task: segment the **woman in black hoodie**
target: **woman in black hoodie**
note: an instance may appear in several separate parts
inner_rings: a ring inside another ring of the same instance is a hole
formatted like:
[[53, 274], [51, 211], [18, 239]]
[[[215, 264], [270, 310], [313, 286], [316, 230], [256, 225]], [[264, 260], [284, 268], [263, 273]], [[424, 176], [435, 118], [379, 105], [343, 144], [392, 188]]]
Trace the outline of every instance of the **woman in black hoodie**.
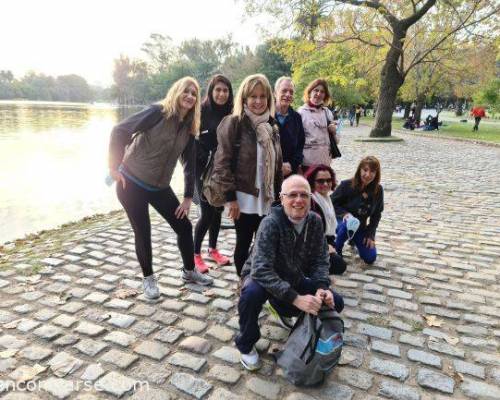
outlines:
[[208, 267], [201, 255], [201, 245], [207, 231], [209, 229], [209, 243], [208, 256], [212, 259], [219, 265], [225, 265], [230, 263], [230, 259], [219, 253], [216, 247], [221, 221], [221, 215], [224, 207], [214, 207], [210, 205], [202, 195], [203, 175], [210, 159], [217, 149], [217, 138], [216, 131], [220, 122], [224, 117], [232, 112], [233, 104], [233, 93], [231, 83], [225, 76], [219, 74], [212, 77], [209, 83], [206, 96], [202, 103], [200, 135], [196, 143], [197, 160], [196, 165], [196, 177], [197, 189], [200, 196], [201, 216], [198, 221], [195, 228], [194, 243], [194, 260], [196, 268], [203, 273], [208, 272]]

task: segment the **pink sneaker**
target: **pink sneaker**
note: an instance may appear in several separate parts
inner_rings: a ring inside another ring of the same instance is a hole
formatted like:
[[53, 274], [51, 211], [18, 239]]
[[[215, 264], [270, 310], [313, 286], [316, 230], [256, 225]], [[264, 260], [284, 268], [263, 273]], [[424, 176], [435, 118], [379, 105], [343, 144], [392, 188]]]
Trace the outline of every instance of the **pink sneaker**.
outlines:
[[206, 273], [209, 271], [209, 267], [208, 266], [204, 261], [200, 254], [195, 254], [194, 257], [194, 263], [197, 270], [201, 273]]
[[230, 264], [230, 259], [227, 257], [219, 253], [220, 252], [216, 249], [209, 249], [208, 253], [209, 257], [213, 260], [220, 266], [226, 265]]

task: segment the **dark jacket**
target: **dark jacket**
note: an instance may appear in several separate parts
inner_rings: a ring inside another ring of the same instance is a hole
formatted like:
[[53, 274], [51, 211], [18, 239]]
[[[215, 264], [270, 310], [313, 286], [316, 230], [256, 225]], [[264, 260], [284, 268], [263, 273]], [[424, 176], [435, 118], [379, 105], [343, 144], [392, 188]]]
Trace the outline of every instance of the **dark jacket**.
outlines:
[[[375, 239], [376, 230], [378, 226], [384, 206], [383, 191], [382, 185], [376, 198], [371, 192], [365, 200], [361, 192], [352, 187], [352, 179], [342, 181], [331, 196], [337, 218], [342, 218], [345, 214], [349, 213], [360, 220], [360, 228], [365, 229], [366, 227], [368, 237]], [[368, 217], [370, 220], [367, 226]]]
[[321, 221], [318, 215], [313, 212], [309, 212], [304, 226], [301, 233], [297, 234], [292, 223], [288, 218], [281, 206], [272, 207], [271, 213], [262, 220], [257, 233], [253, 249], [242, 270], [242, 278], [248, 275], [263, 287], [273, 296], [286, 302], [293, 303], [298, 294], [295, 289], [304, 277], [310, 278], [316, 282], [319, 288], [328, 288], [330, 284], [329, 273], [329, 256]]
[[189, 130], [191, 123], [187, 121], [180, 122], [177, 117], [165, 118], [162, 109], [162, 105], [153, 105], [144, 110], [130, 116], [115, 126], [111, 134], [109, 150], [109, 168], [116, 171], [121, 163], [127, 172], [147, 184], [161, 189], [168, 188], [178, 159], [180, 158], [184, 169], [185, 186], [184, 197], [193, 197], [195, 178], [195, 139]]
[[280, 141], [282, 152], [283, 162], [287, 162], [291, 164], [292, 169], [292, 173], [297, 173], [299, 165], [301, 165], [303, 160], [303, 151], [305, 140], [305, 134], [300, 114], [295, 111], [290, 107], [287, 115], [282, 126], [277, 119], [277, 123], [279, 127]]
[[[251, 124], [250, 120], [246, 115], [240, 120], [238, 116], [232, 115], [228, 115], [222, 120], [217, 129], [217, 135], [218, 145], [214, 160], [214, 165], [212, 175], [212, 179], [221, 184], [226, 195], [227, 202], [236, 200], [236, 191], [240, 191], [258, 197], [259, 193], [259, 189], [255, 187], [256, 175], [257, 153], [257, 142], [256, 133]], [[280, 190], [282, 179], [282, 159], [278, 126], [273, 118], [270, 118], [269, 122], [273, 128], [274, 134], [273, 141], [276, 157], [276, 164], [274, 188], [274, 192], [277, 196]], [[234, 151], [238, 130], [240, 128], [240, 146], [237, 158], [236, 168], [234, 174], [231, 168], [233, 160], [235, 156]]]

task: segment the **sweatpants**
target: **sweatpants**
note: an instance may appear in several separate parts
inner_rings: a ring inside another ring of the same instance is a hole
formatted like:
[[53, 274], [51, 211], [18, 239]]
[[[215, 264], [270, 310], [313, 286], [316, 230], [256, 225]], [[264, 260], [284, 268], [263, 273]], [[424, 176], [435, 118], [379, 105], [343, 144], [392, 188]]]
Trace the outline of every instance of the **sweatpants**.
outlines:
[[237, 275], [241, 276], [242, 269], [249, 255], [249, 250], [253, 239], [257, 231], [261, 221], [265, 217], [254, 214], [249, 214], [241, 213], [239, 219], [235, 221], [236, 243], [234, 253], [234, 262], [236, 269]]
[[[360, 258], [368, 264], [372, 264], [376, 260], [377, 254], [376, 248], [370, 248], [364, 245], [363, 241], [367, 236], [366, 228], [365, 230], [360, 227], [354, 235], [353, 239], [352, 239], [357, 248]], [[337, 254], [341, 256], [343, 247], [345, 243], [348, 239], [348, 235], [347, 231], [346, 222], [339, 218], [337, 228], [335, 245]]]
[[149, 204], [151, 204], [155, 209], [169, 224], [177, 235], [177, 242], [183, 262], [184, 269], [189, 270], [194, 270], [194, 255], [192, 231], [192, 225], [188, 218], [177, 219], [175, 215], [175, 210], [180, 204], [171, 187], [158, 191], [149, 191], [139, 186], [129, 179], [126, 178], [126, 187], [124, 190], [121, 183], [116, 184], [118, 198], [125, 210], [134, 232], [136, 254], [144, 276], [153, 275], [152, 261], [151, 226], [149, 212]]
[[[243, 282], [238, 307], [240, 331], [235, 340], [236, 345], [239, 351], [244, 354], [248, 354], [252, 349], [255, 344], [260, 338], [260, 331], [258, 323], [259, 315], [265, 302], [268, 300], [275, 310], [281, 315], [285, 317], [291, 317], [298, 316], [302, 311], [291, 304], [278, 299], [269, 294], [261, 285], [247, 276]], [[308, 278], [304, 278], [295, 290], [301, 295], [309, 294], [314, 295], [319, 287], [316, 282]], [[343, 297], [333, 291], [336, 312], [340, 313], [344, 307]]]

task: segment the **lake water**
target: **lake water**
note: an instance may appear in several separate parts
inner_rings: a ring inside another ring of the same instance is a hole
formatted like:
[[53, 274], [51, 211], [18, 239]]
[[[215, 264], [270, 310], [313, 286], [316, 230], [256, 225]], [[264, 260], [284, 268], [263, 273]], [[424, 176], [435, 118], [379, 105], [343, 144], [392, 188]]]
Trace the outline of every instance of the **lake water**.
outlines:
[[[53, 228], [67, 222], [77, 220], [96, 213], [102, 213], [121, 208], [115, 194], [114, 187], [105, 186], [104, 180], [107, 174], [107, 160], [109, 135], [114, 124], [137, 109], [120, 109], [107, 105], [97, 105], [66, 103], [24, 102], [0, 102], [0, 243], [22, 237], [40, 230]], [[178, 167], [171, 184], [176, 192], [182, 192], [182, 174]]]

